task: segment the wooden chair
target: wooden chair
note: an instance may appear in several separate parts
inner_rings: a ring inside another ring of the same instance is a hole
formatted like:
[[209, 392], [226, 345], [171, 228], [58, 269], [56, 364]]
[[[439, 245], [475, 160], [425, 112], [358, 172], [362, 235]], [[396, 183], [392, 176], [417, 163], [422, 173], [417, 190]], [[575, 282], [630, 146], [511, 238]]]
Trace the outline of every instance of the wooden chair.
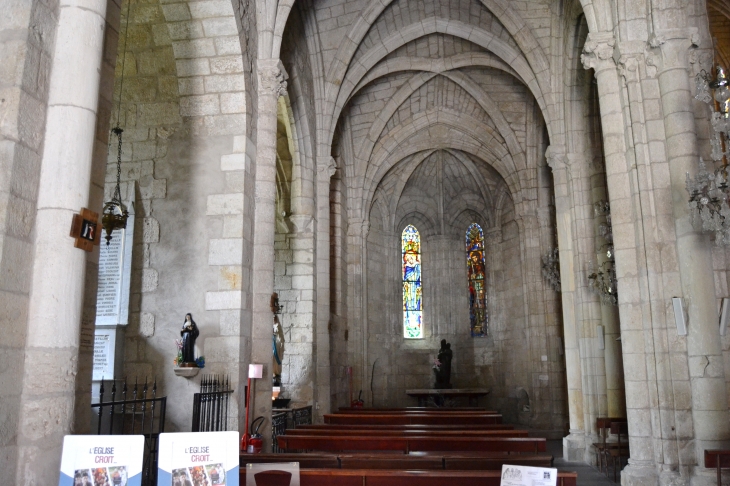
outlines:
[[[612, 422], [610, 426], [611, 433], [618, 436], [618, 441], [616, 447], [607, 448], [605, 452], [607, 461], [606, 476], [608, 476], [608, 458], [610, 458], [613, 465], [613, 479], [615, 483], [617, 479], [617, 462], [619, 467], [619, 472], [621, 469], [621, 458], [624, 457], [628, 459], [630, 455], [628, 440], [628, 423], [624, 421], [625, 422]], [[622, 443], [622, 436], [624, 437], [624, 441]]]
[[722, 486], [721, 479], [721, 468], [730, 468], [730, 450], [704, 450], [704, 467], [709, 468], [716, 468], [717, 480], [717, 486]]
[[595, 449], [599, 471], [603, 472], [603, 462], [606, 455], [606, 449], [616, 447], [616, 444], [608, 443], [607, 441], [609, 434], [611, 422], [624, 422], [627, 420], [623, 418], [600, 417], [596, 419], [596, 425], [600, 439], [600, 441], [592, 444]]

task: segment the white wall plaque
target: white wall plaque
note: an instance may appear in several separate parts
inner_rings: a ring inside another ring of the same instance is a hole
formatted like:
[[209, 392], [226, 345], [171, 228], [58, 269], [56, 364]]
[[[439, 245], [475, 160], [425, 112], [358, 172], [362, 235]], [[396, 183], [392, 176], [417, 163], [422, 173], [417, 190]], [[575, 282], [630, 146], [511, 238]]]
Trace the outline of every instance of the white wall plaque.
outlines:
[[207, 484], [213, 486], [239, 486], [239, 433], [235, 431], [226, 432], [168, 433], [160, 434], [159, 444], [158, 475], [158, 486], [167, 486], [173, 484], [176, 477], [180, 484]]
[[117, 486], [141, 486], [143, 463], [144, 435], [69, 435], [64, 437], [59, 486], [106, 484]]
[[114, 378], [115, 353], [116, 341], [116, 329], [101, 329], [97, 328], [95, 331], [93, 363], [93, 380], [96, 381], [103, 379], [109, 380]]
[[558, 471], [554, 468], [543, 468], [503, 464], [500, 486], [556, 486]]
[[131, 200], [127, 204], [129, 215], [125, 229], [113, 232], [110, 244], [106, 246], [105, 233], [102, 238], [100, 246], [97, 302], [96, 325], [128, 325], [129, 294], [130, 290], [133, 239], [135, 219], [134, 212], [134, 204]]

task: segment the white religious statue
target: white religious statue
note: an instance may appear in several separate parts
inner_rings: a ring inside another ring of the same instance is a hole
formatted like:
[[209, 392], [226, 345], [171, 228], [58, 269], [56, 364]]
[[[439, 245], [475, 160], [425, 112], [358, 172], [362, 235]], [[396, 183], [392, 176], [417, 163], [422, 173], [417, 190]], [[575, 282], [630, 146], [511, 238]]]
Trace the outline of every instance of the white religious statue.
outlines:
[[273, 292], [271, 299], [271, 309], [274, 315], [273, 322], [272, 344], [273, 350], [273, 358], [272, 362], [273, 374], [273, 386], [281, 386], [281, 381], [282, 365], [284, 354], [284, 345], [285, 341], [284, 336], [283, 329], [280, 323], [277, 315], [280, 311], [281, 307], [278, 302], [278, 294]]

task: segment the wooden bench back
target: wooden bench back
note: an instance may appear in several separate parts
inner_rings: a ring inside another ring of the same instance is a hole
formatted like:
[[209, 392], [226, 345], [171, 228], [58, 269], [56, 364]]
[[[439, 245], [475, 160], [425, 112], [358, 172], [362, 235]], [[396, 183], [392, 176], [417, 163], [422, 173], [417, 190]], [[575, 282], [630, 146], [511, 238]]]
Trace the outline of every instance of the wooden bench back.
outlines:
[[306, 424], [296, 426], [296, 428], [291, 430], [345, 430], [350, 431], [373, 430], [428, 430], [435, 431], [439, 430], [450, 431], [481, 430], [514, 430], [514, 426], [507, 424], [481, 424], [459, 425], [428, 425], [424, 424], [408, 425], [388, 425], [366, 424]]
[[317, 453], [281, 453], [240, 454], [240, 466], [245, 468], [248, 463], [263, 463], [298, 462], [301, 469], [324, 468], [361, 469], [372, 469], [437, 470], [441, 469], [458, 470], [501, 470], [503, 463], [536, 467], [552, 467], [553, 458], [550, 454], [528, 455], [513, 455], [481, 453], [477, 455], [463, 452], [443, 453], [420, 453], [408, 454], [368, 453], [351, 454]]
[[375, 451], [398, 451], [406, 453], [413, 451], [467, 451], [537, 453], [546, 451], [546, 443], [544, 438], [501, 438], [470, 436], [415, 436], [411, 437], [391, 436], [310, 436], [284, 434], [277, 437], [279, 447], [283, 450], [342, 451], [360, 451], [364, 450]]
[[339, 436], [448, 436], [473, 436], [496, 437], [528, 437], [528, 430], [474, 430], [470, 429], [464, 430], [431, 430], [422, 428], [407, 430], [377, 430], [329, 429], [294, 428], [286, 430], [288, 434], [300, 435]]
[[359, 424], [388, 425], [454, 425], [497, 424], [501, 423], [502, 419], [501, 415], [476, 414], [469, 415], [459, 414], [444, 415], [438, 414], [419, 414], [415, 415], [401, 414], [324, 414], [324, 422], [327, 424], [338, 424], [355, 425]]
[[424, 413], [429, 414], [488, 414], [493, 415], [499, 413], [495, 411], [491, 411], [481, 408], [446, 408], [424, 407], [394, 408], [362, 408], [340, 407], [336, 413], [347, 414], [363, 414], [367, 415], [376, 414], [420, 414]]
[[[301, 469], [300, 474], [300, 486], [436, 486], [456, 484], [460, 486], [499, 486], [501, 478], [501, 471], [440, 471], [436, 470], [416, 471], [360, 469]], [[577, 474], [573, 472], [558, 472], [557, 486], [577, 486]], [[266, 475], [268, 480], [284, 478], [284, 474], [274, 471], [259, 474]], [[246, 477], [246, 468], [240, 468], [240, 484], [244, 485]], [[270, 485], [289, 484], [275, 481], [265, 481]]]

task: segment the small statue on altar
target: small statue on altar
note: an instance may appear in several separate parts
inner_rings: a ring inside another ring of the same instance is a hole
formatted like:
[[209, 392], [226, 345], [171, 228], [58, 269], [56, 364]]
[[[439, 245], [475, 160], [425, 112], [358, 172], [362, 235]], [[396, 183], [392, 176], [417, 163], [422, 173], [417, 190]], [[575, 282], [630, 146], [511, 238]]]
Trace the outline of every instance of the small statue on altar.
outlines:
[[452, 387], [450, 382], [451, 364], [453, 353], [450, 346], [450, 343], [447, 343], [445, 339], [441, 339], [441, 347], [439, 351], [437, 359], [438, 365], [433, 367], [435, 375], [435, 380], [434, 389], [451, 389]]
[[195, 359], [195, 341], [199, 335], [199, 331], [191, 313], [186, 314], [186, 315], [184, 324], [180, 333], [182, 340], [182, 346], [181, 350], [182, 356], [182, 366], [192, 367], [196, 367], [198, 366]]

